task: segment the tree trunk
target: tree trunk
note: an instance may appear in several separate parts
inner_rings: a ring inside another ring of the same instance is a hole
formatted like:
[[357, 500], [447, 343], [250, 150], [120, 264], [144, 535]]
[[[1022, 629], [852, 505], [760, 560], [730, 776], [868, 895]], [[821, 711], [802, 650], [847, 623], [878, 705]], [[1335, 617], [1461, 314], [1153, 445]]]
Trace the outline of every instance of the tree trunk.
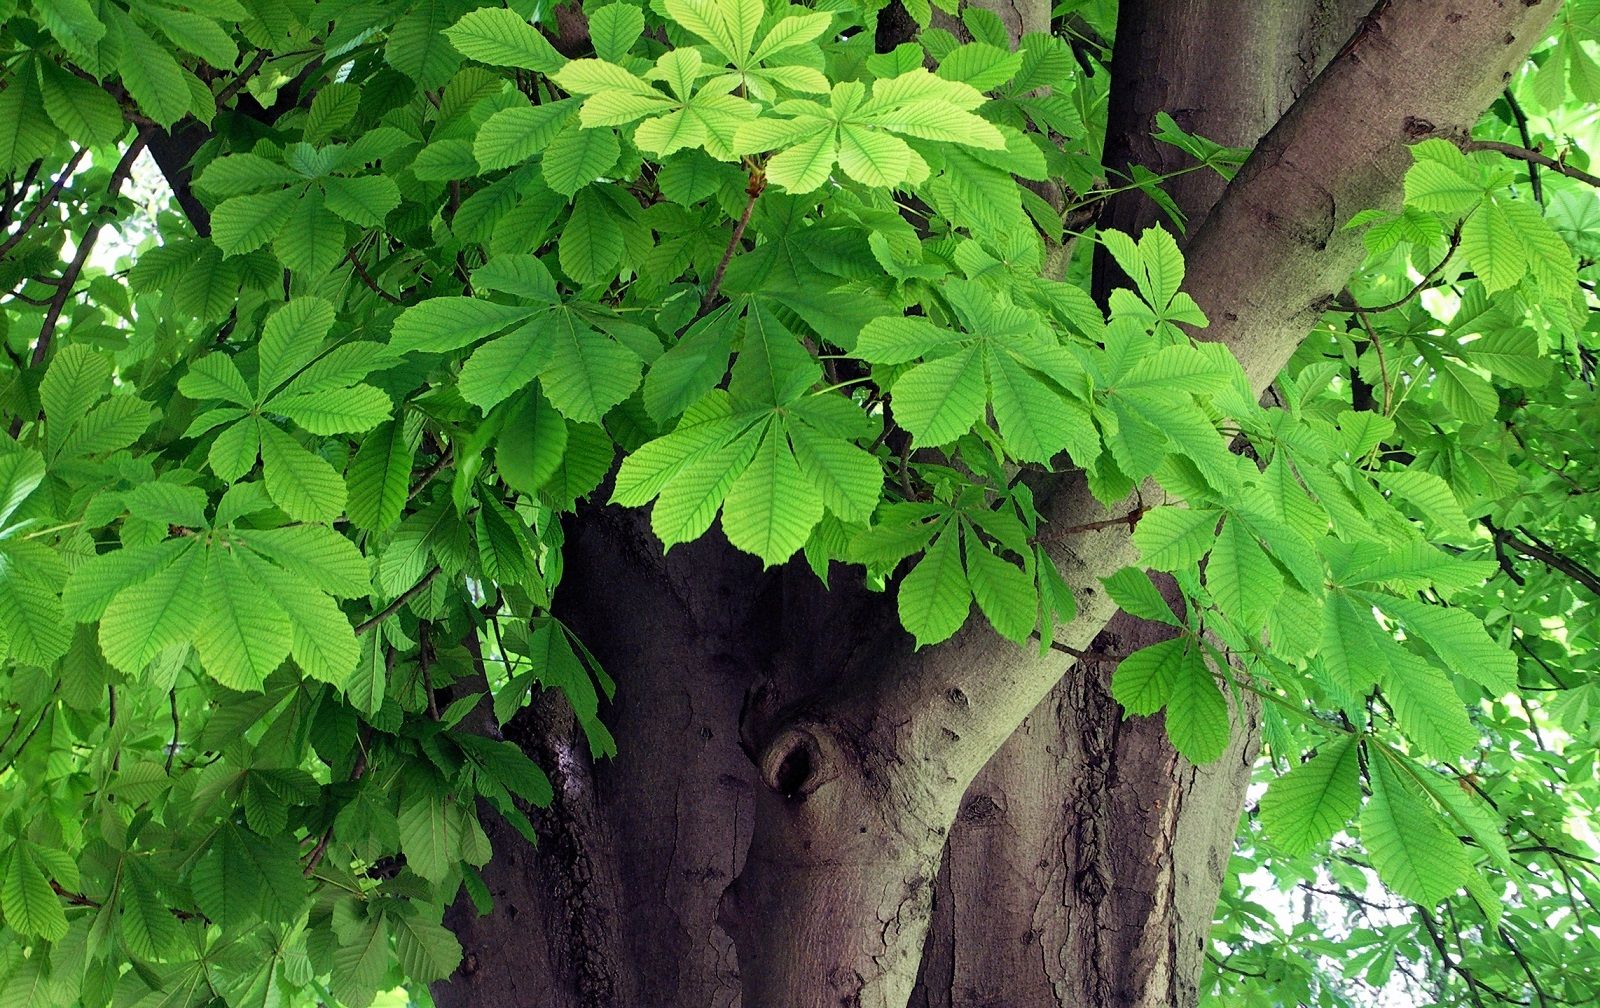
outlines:
[[[1096, 582], [1135, 558], [1124, 529], [1069, 536], [1054, 557], [1078, 599], [1079, 619], [1058, 631], [1058, 643], [1094, 653], [1083, 663], [1003, 642], [979, 625], [920, 653], [897, 628], [891, 599], [861, 590], [850, 570], [837, 569], [826, 592], [804, 568], [767, 570], [714, 537], [662, 554], [642, 514], [594, 506], [570, 523], [560, 611], [620, 683], [609, 717], [622, 747], [618, 758], [592, 765], [560, 710], [524, 711], [507, 730], [553, 773], [556, 802], [536, 819], [543, 842], [533, 851], [509, 830], [494, 834], [495, 858], [483, 873], [496, 907], [481, 919], [464, 900], [446, 917], [467, 952], [459, 974], [433, 990], [439, 1005], [819, 1007], [1189, 1005], [1255, 747], [1250, 710], [1237, 709], [1234, 747], [1216, 765], [1195, 769], [1170, 750], [1158, 718], [1124, 722], [1109, 695], [1110, 660], [1152, 641], [1151, 628], [1115, 614]], [[1360, 260], [1360, 238], [1339, 228], [1357, 209], [1396, 203], [1410, 141], [1471, 124], [1547, 25], [1555, 4], [1522, 0], [1456, 5], [1438, 0], [1384, 1], [1363, 21], [1350, 3], [1176, 4], [1126, 0], [1118, 33], [1110, 155], [1149, 160], [1134, 138], [1160, 108], [1201, 134], [1257, 150], [1227, 190], [1194, 174], [1177, 191], [1190, 220], [1188, 289], [1213, 320], [1204, 336], [1226, 342], [1261, 392]], [[1069, 526], [1127, 510], [1097, 506], [1080, 486], [1063, 485], [1047, 503], [1051, 518]], [[1137, 229], [1150, 213], [1130, 200], [1109, 210], [1116, 226]]]

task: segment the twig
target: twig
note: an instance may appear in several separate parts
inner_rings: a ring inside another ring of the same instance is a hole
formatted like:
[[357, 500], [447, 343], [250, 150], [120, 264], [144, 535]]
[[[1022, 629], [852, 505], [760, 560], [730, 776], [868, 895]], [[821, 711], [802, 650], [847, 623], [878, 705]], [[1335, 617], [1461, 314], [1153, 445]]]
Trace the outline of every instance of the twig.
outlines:
[[1568, 165], [1559, 160], [1532, 149], [1498, 141], [1463, 139], [1456, 142], [1464, 152], [1485, 151], [1494, 151], [1529, 164], [1542, 166], [1565, 176], [1595, 187], [1600, 188], [1600, 177]]
[[168, 748], [168, 752], [165, 764], [165, 771], [170, 776], [174, 758], [179, 745], [180, 731], [180, 724], [177, 706], [175, 688], [169, 691], [169, 697], [170, 713], [173, 730], [172, 741]]
[[1371, 323], [1367, 310], [1358, 308], [1355, 314], [1376, 352], [1380, 371], [1382, 393], [1382, 415], [1387, 417], [1390, 413], [1392, 392], [1382, 343]]
[[1035, 544], [1053, 542], [1072, 535], [1108, 529], [1119, 526], [1126, 525], [1130, 533], [1134, 530], [1138, 522], [1149, 509], [1141, 503], [1126, 514], [1118, 517], [1071, 526], [1052, 526], [1049, 532], [1036, 535], [1031, 541]]
[[353, 632], [358, 636], [365, 634], [396, 612], [423, 591], [441, 571], [440, 565], [435, 564], [418, 582], [404, 592], [372, 617], [356, 626]]
[[347, 250], [346, 259], [351, 263], [359, 279], [370, 289], [387, 302], [398, 305], [403, 303], [400, 298], [381, 288], [367, 270], [357, 255], [354, 246]]
[[[310, 878], [325, 855], [335, 828], [330, 824], [322, 834], [309, 856], [303, 872], [304, 877]], [[350, 778], [351, 783], [358, 781], [363, 777], [368, 765], [367, 751], [370, 741], [369, 732], [364, 731], [362, 736], [358, 737], [358, 751], [356, 760], [352, 767]]]
[[1527, 557], [1541, 561], [1547, 566], [1566, 575], [1600, 598], [1600, 575], [1577, 561], [1555, 551], [1547, 545], [1536, 545], [1523, 539], [1510, 530], [1499, 528], [1486, 518], [1484, 524], [1498, 542], [1502, 542]]
[[753, 171], [746, 189], [748, 199], [745, 208], [734, 228], [728, 244], [721, 259], [716, 268], [711, 282], [702, 300], [699, 315], [704, 316], [715, 303], [726, 271], [747, 227], [752, 215], [753, 208], [765, 185], [765, 176], [758, 171]]
[[0, 256], [3, 256], [15, 246], [38, 221], [52, 204], [89, 149], [87, 145], [78, 149], [68, 161], [49, 189], [41, 196], [15, 233], [0, 244]]
[[[92, 222], [79, 245], [73, 260], [63, 276], [44, 319], [31, 358], [31, 367], [39, 367], [48, 355], [49, 347], [63, 310], [95, 244], [103, 225]], [[114, 200], [130, 174], [134, 162], [145, 147], [152, 133], [151, 129], [143, 129], [136, 136], [113, 171], [106, 197], [107, 202], [102, 209]]]
[[1436, 265], [1403, 296], [1387, 304], [1369, 307], [1357, 305], [1353, 301], [1343, 302], [1336, 300], [1331, 307], [1347, 312], [1380, 314], [1403, 306], [1429, 285], [1439, 274], [1452, 257], [1461, 242], [1462, 223], [1458, 222], [1450, 237], [1446, 253]]
[[446, 445], [440, 453], [439, 458], [424, 471], [408, 492], [408, 501], [413, 499], [445, 468], [449, 465], [452, 455], [452, 448]]
[[[1530, 149], [1534, 148], [1527, 117], [1511, 89], [1507, 88], [1502, 93], [1517, 127], [1524, 148]], [[1543, 188], [1539, 165], [1529, 162], [1530, 185], [1535, 201], [1544, 206]]]
[[264, 64], [269, 54], [267, 49], [260, 49], [250, 63], [227, 85], [217, 95], [215, 101], [219, 108], [227, 101], [231, 99], [243, 86]]

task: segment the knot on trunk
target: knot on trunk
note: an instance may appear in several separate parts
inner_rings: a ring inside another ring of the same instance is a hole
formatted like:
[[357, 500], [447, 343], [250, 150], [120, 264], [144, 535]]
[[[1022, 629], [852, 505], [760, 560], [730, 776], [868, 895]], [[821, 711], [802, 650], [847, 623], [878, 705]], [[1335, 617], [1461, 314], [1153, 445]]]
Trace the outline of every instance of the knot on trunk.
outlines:
[[787, 799], [802, 799], [838, 775], [838, 763], [832, 746], [825, 746], [819, 737], [821, 733], [813, 726], [797, 726], [784, 727], [768, 744], [760, 756], [758, 766], [763, 783], [774, 792]]

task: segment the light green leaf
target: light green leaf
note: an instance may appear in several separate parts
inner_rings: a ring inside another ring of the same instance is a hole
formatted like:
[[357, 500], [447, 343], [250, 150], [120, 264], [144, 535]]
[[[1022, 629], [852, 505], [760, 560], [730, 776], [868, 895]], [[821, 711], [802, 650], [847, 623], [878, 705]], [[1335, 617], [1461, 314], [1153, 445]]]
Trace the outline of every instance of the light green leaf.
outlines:
[[1119, 662], [1112, 679], [1112, 696], [1131, 715], [1152, 715], [1170, 701], [1176, 684], [1188, 665], [1199, 660], [1190, 651], [1184, 638], [1176, 637], [1135, 651]]
[[1415, 784], [1402, 774], [1399, 757], [1386, 747], [1369, 747], [1368, 768], [1372, 794], [1361, 815], [1361, 838], [1381, 879], [1396, 893], [1429, 908], [1461, 887], [1472, 870], [1459, 839], [1444, 826], [1444, 819]]
[[749, 465], [733, 483], [723, 505], [722, 526], [733, 546], [762, 558], [764, 566], [776, 565], [788, 559], [803, 545], [823, 513], [823, 498], [817, 486], [805, 478], [780, 429], [774, 427], [769, 430]]
[[112, 665], [130, 675], [138, 675], [162, 650], [188, 641], [205, 614], [205, 553], [196, 540], [185, 540], [175, 557], [152, 576], [121, 589], [104, 610], [99, 635], [102, 653]]
[[974, 534], [965, 535], [966, 574], [973, 598], [990, 623], [1000, 635], [1018, 643], [1025, 641], [1037, 627], [1039, 600], [1032, 577], [1020, 567], [999, 557], [980, 544]]
[[1354, 736], [1342, 735], [1320, 746], [1315, 756], [1272, 782], [1260, 804], [1263, 826], [1274, 842], [1292, 856], [1307, 854], [1315, 845], [1330, 838], [1351, 820], [1360, 804], [1358, 747]]
[[956, 633], [967, 620], [972, 602], [972, 591], [961, 562], [956, 527], [951, 525], [941, 532], [917, 563], [901, 582], [897, 606], [902, 625], [913, 634], [918, 648], [940, 642]]
[[1203, 658], [1196, 654], [1193, 659], [1182, 663], [1166, 706], [1165, 723], [1166, 731], [1175, 748], [1191, 762], [1198, 765], [1214, 761], [1226, 751], [1231, 732], [1227, 701], [1217, 685]]
[[532, 308], [504, 305], [469, 297], [440, 297], [424, 301], [405, 310], [394, 322], [389, 343], [391, 349], [401, 353], [420, 352], [440, 353], [462, 348], [529, 317], [535, 312]]
[[289, 623], [284, 611], [225, 547], [215, 546], [208, 550], [205, 594], [206, 612], [196, 628], [195, 641], [204, 668], [215, 680], [232, 689], [243, 692], [258, 691], [267, 678], [288, 656], [290, 649]]
[[934, 446], [949, 443], [968, 431], [981, 416], [985, 400], [982, 361], [979, 347], [973, 344], [950, 356], [918, 365], [903, 375], [893, 386], [892, 408], [896, 422], [911, 432], [918, 446]]
[[273, 501], [294, 520], [330, 523], [342, 513], [346, 500], [346, 489], [343, 479], [327, 461], [299, 444], [295, 439], [269, 422], [260, 425], [261, 453], [266, 488]]
[[1163, 506], [1151, 510], [1140, 517], [1132, 537], [1135, 545], [1139, 549], [1142, 562], [1150, 568], [1172, 572], [1184, 570], [1194, 566], [1216, 541], [1216, 531], [1219, 513], [1211, 510]]

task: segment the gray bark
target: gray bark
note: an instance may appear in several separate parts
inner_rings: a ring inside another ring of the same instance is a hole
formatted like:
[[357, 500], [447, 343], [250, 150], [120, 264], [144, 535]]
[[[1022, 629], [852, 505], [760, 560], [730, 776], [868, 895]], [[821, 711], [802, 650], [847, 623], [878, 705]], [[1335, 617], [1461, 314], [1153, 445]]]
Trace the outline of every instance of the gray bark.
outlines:
[[[576, 759], [536, 854], [502, 833], [486, 875], [498, 905], [488, 919], [458, 905], [450, 914], [473, 969], [435, 988], [438, 1004], [765, 1006], [1193, 1005], [1195, 977], [1253, 750], [1249, 711], [1239, 711], [1235, 749], [1216, 765], [1196, 770], [1171, 753], [1156, 718], [1123, 723], [1106, 692], [1110, 666], [1016, 647], [975, 625], [940, 647], [913, 653], [886, 599], [862, 592], [842, 570], [826, 594], [805, 571], [765, 572], [715, 539], [676, 549], [664, 560], [639, 515], [594, 508], [574, 522], [561, 598], [566, 616], [620, 681], [612, 719], [624, 753], [593, 768]], [[1214, 321], [1203, 336], [1223, 341], [1239, 356], [1259, 394], [1360, 260], [1360, 239], [1338, 229], [1358, 208], [1397, 204], [1409, 143], [1432, 133], [1469, 126], [1549, 23], [1554, 3], [1400, 0], [1381, 4], [1259, 143], [1250, 161], [1190, 237], [1188, 289]], [[1069, 647], [1120, 655], [1142, 644], [1146, 629], [1119, 619], [1096, 582], [1134, 559], [1125, 531], [1109, 529], [1066, 538], [1054, 559], [1078, 597], [1080, 617], [1057, 635]], [[1130, 73], [1162, 70], [1161, 93], [1132, 103], [1141, 109], [1246, 84], [1179, 72], [1156, 50]], [[1258, 93], [1235, 93], [1223, 104], [1270, 120], [1304, 72], [1280, 59]], [[1067, 484], [1048, 502], [1052, 518], [1069, 525], [1116, 514]], [[571, 723], [531, 716], [520, 728], [529, 748], [568, 752]], [[1318, 36], [1314, 21], [1296, 32], [1269, 23], [1276, 44]], [[1194, 113], [1195, 129], [1234, 138]]]

